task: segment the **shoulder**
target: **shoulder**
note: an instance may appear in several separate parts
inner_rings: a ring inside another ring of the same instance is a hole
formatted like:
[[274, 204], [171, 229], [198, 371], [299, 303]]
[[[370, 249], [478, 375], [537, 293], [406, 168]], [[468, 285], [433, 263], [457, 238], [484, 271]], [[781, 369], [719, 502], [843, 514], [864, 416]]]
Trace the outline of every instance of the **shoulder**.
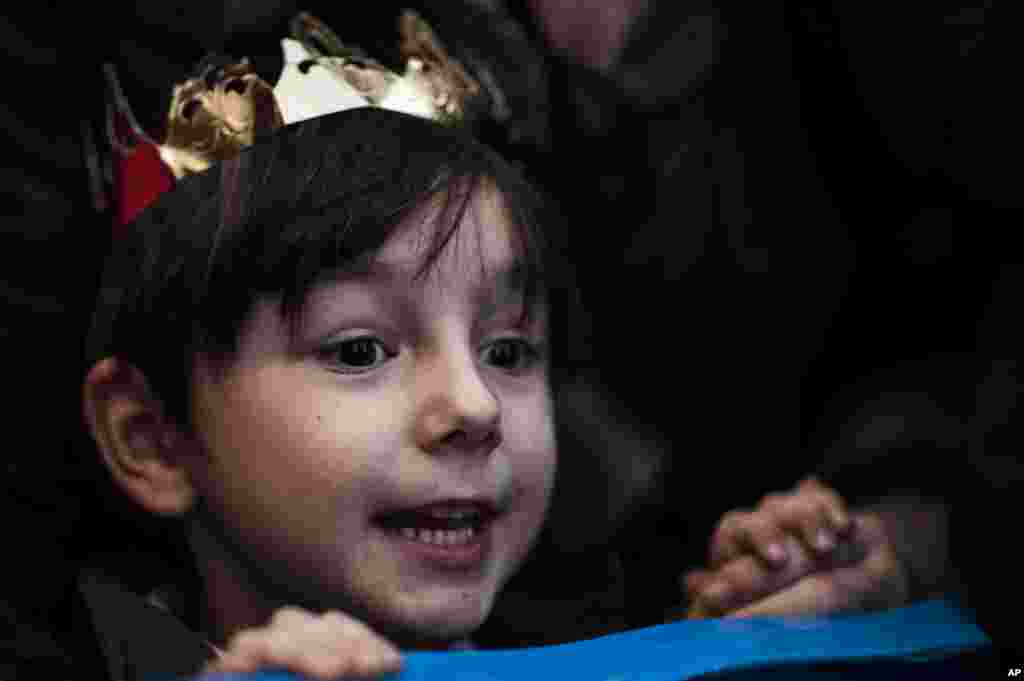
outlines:
[[[177, 582], [161, 582], [141, 588], [120, 577], [121, 573], [99, 564], [86, 567], [78, 578], [77, 590], [94, 640], [110, 678], [143, 679], [150, 677], [173, 677], [195, 674], [214, 655], [203, 636], [188, 626], [184, 610], [173, 607], [170, 603], [188, 602], [188, 596]], [[177, 593], [181, 598], [166, 598], [167, 593]], [[130, 562], [132, 566], [145, 563]]]
[[119, 681], [155, 677], [172, 677], [194, 675], [213, 655], [201, 635], [193, 631], [176, 615], [156, 605], [112, 571], [91, 565], [69, 580], [19, 589], [9, 583], [0, 602], [0, 647], [0, 679], [42, 679], [59, 678]]
[[108, 678], [97, 646], [97, 642], [73, 589], [69, 589], [56, 605], [43, 608], [32, 608], [23, 600], [4, 596], [0, 601], [0, 630], [9, 633], [0, 638], [0, 679], [39, 678], [77, 678], [102, 680]]

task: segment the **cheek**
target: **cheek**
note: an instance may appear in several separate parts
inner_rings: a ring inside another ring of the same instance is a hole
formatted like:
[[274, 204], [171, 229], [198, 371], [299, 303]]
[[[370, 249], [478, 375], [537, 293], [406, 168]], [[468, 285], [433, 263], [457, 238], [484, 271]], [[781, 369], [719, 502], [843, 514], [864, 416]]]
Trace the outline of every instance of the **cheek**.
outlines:
[[550, 402], [547, 397], [503, 402], [502, 418], [505, 456], [501, 460], [504, 464], [501, 474], [510, 476], [512, 482], [511, 486], [517, 499], [505, 537], [507, 543], [506, 564], [507, 574], [513, 574], [526, 558], [539, 535], [549, 508], [557, 464], [555, 433]]
[[509, 473], [518, 480], [530, 497], [546, 506], [553, 484], [557, 463], [555, 432], [551, 400], [547, 393], [530, 395], [506, 401], [506, 408], [503, 414], [504, 434], [509, 454]]
[[[212, 465], [213, 485], [222, 484], [236, 500], [256, 506], [304, 507], [303, 498], [327, 512], [336, 512], [338, 503], [350, 504], [366, 496], [394, 462], [396, 425], [400, 420], [400, 402], [378, 394], [377, 398], [344, 393], [328, 379], [307, 376], [301, 369], [282, 370], [264, 369], [227, 383], [208, 405], [204, 431]], [[305, 508], [304, 512], [316, 512], [316, 508]]]

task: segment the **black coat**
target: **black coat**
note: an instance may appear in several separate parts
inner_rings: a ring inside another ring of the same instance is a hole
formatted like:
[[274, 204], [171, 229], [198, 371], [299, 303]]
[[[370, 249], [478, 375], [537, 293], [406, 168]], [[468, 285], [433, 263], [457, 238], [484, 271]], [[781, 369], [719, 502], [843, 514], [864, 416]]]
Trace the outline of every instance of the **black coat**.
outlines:
[[162, 584], [141, 592], [118, 574], [125, 571], [154, 575], [167, 572], [141, 556], [121, 553], [115, 559], [83, 569], [74, 580], [52, 586], [48, 596], [33, 603], [16, 597], [0, 604], [0, 620], [4, 629], [14, 634], [0, 646], [0, 677], [14, 679], [60, 678], [105, 681], [135, 681], [184, 678], [196, 675], [215, 654], [204, 638], [185, 624], [183, 612], [175, 613], [159, 595], [169, 593], [168, 585]]

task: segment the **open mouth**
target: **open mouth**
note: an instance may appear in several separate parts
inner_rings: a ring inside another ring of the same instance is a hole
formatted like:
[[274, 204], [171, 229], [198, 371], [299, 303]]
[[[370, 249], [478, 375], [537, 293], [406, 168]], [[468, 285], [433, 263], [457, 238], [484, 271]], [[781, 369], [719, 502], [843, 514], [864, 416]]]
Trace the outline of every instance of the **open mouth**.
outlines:
[[456, 547], [472, 545], [478, 541], [490, 525], [496, 514], [492, 505], [482, 502], [467, 502], [445, 501], [414, 508], [384, 513], [375, 517], [376, 523], [386, 531], [409, 541], [440, 547]]

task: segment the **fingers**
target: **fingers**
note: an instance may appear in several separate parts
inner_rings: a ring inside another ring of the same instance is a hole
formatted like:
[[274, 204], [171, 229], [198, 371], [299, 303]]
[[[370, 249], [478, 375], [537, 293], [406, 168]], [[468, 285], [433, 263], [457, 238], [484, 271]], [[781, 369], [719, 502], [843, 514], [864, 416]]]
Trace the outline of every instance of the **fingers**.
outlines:
[[[686, 576], [685, 584], [695, 611], [712, 615], [733, 612], [800, 612], [806, 609], [816, 612], [830, 611], [839, 601], [835, 599], [838, 592], [847, 593], [848, 589], [838, 589], [829, 579], [829, 574], [864, 561], [872, 536], [858, 537], [853, 519], [840, 495], [813, 477], [802, 480], [792, 491], [767, 495], [752, 511], [733, 511], [724, 515], [713, 533], [709, 554], [710, 570], [692, 572]], [[803, 601], [812, 597], [826, 599], [815, 603]]]
[[800, 537], [806, 546], [820, 555], [827, 555], [849, 536], [853, 526], [844, 501], [837, 493], [812, 477], [804, 480], [791, 493], [767, 495], [754, 511], [732, 511], [724, 515], [713, 533], [709, 554], [709, 563], [712, 568], [719, 568], [739, 556], [750, 554], [758, 556], [769, 566], [782, 567], [789, 560], [784, 539], [788, 534]]
[[758, 557], [746, 555], [735, 558], [717, 570], [698, 574], [693, 577], [688, 576], [686, 584], [692, 600], [702, 611], [712, 614], [722, 614], [745, 606], [784, 588], [817, 570], [817, 557], [792, 536], [782, 540], [783, 547], [788, 557], [786, 564], [781, 567], [771, 567]]
[[343, 676], [371, 677], [397, 671], [401, 668], [401, 655], [395, 647], [357, 620], [336, 612], [318, 615], [291, 608], [285, 608], [276, 613], [267, 627], [240, 632], [230, 639], [225, 653], [206, 668], [205, 672], [234, 673], [246, 673], [268, 668], [279, 668], [325, 681]]
[[709, 559], [712, 568], [718, 568], [739, 556], [750, 553], [756, 554], [769, 565], [780, 565], [786, 562], [787, 558], [784, 545], [785, 533], [783, 528], [771, 514], [760, 511], [749, 512], [733, 511], [724, 515], [712, 537]]
[[823, 526], [829, 529], [838, 537], [846, 537], [853, 528], [852, 519], [841, 496], [833, 489], [823, 484], [813, 475], [801, 481], [797, 488], [799, 494], [806, 494], [814, 500]]
[[850, 517], [842, 498], [833, 490], [823, 485], [814, 478], [808, 478], [801, 482], [791, 494], [766, 497], [762, 505], [764, 511], [771, 514], [787, 531], [797, 533], [808, 547], [822, 555], [830, 553], [841, 540], [849, 536], [852, 527]]
[[[811, 553], [798, 541], [791, 539], [805, 554], [781, 570], [771, 571], [750, 556], [736, 559], [700, 582], [702, 590], [697, 601], [711, 616], [743, 617], [761, 615], [827, 614], [843, 611], [866, 611], [905, 604], [907, 593], [906, 573], [897, 558], [878, 518], [868, 514], [858, 514], [854, 520], [855, 528], [837, 551], [826, 557]], [[725, 584], [723, 594], [715, 598], [716, 583]]]

